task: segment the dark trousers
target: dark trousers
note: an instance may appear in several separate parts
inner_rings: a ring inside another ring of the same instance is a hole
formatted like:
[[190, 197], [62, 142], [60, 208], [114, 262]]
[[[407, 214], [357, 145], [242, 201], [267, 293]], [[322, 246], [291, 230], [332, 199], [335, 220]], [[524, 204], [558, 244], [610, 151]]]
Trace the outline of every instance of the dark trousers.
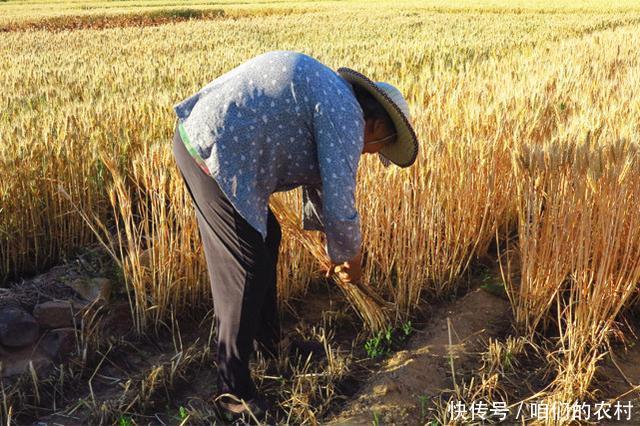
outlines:
[[272, 211], [269, 208], [266, 239], [238, 214], [212, 177], [203, 172], [188, 152], [176, 128], [173, 143], [173, 154], [193, 201], [200, 233], [202, 239], [213, 296], [214, 318], [217, 331], [216, 361], [218, 369], [218, 392], [231, 393], [241, 398], [250, 399], [256, 395], [256, 389], [251, 377], [248, 365], [250, 357], [256, 347], [260, 346], [275, 355], [280, 334], [276, 285], [276, 269], [281, 233], [280, 227]]

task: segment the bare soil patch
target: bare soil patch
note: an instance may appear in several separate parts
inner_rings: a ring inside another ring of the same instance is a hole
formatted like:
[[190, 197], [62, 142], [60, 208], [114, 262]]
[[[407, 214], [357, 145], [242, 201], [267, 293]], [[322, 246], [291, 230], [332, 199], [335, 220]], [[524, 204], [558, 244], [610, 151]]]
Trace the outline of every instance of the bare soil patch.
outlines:
[[422, 405], [421, 401], [432, 400], [453, 386], [450, 360], [453, 359], [454, 369], [458, 372], [477, 368], [477, 359], [476, 354], [484, 349], [488, 338], [502, 335], [510, 326], [510, 310], [508, 301], [480, 289], [476, 289], [450, 304], [439, 307], [433, 314], [431, 324], [417, 333], [410, 341], [407, 348], [397, 353], [386, 361], [381, 367], [367, 382], [355, 398], [338, 414], [331, 420], [330, 424], [343, 425], [370, 425], [376, 416], [383, 424], [414, 425], [425, 421], [432, 404]]
[[[595, 400], [608, 401], [612, 402], [617, 401], [624, 402], [632, 400], [637, 401], [640, 396], [640, 345], [636, 343], [638, 333], [640, 330], [640, 318], [634, 317], [633, 312], [627, 319], [626, 324], [628, 328], [624, 334], [626, 336], [630, 336], [629, 341], [626, 345], [620, 342], [614, 345], [611, 350], [603, 360], [597, 371], [595, 380], [598, 391], [595, 396]], [[640, 414], [636, 409], [635, 415]]]

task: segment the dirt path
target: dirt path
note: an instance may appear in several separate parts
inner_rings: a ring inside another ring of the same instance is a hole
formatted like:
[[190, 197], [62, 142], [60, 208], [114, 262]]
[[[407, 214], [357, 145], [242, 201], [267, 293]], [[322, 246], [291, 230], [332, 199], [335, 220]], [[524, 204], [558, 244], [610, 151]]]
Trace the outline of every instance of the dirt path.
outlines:
[[488, 338], [501, 335], [508, 329], [510, 322], [510, 309], [508, 301], [478, 288], [448, 305], [443, 306], [434, 311], [432, 324], [412, 337], [407, 349], [397, 353], [383, 364], [380, 370], [371, 377], [362, 389], [342, 411], [328, 423], [335, 425], [371, 425], [374, 420], [374, 412], [381, 424], [416, 425], [423, 419], [424, 414], [419, 398], [430, 400], [442, 392], [453, 387], [449, 358], [449, 334], [451, 334], [451, 351], [453, 355], [456, 374], [477, 368], [477, 353], [485, 349]]

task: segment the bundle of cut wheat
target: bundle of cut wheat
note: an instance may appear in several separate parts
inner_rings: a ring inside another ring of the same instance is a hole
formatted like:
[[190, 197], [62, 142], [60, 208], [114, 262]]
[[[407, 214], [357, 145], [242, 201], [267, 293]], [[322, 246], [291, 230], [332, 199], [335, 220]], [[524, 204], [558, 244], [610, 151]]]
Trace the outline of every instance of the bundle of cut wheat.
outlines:
[[[356, 311], [361, 317], [368, 328], [373, 332], [381, 331], [387, 326], [388, 317], [385, 311], [387, 302], [369, 286], [361, 282], [356, 284], [346, 283], [333, 274], [333, 279], [345, 295]], [[329, 268], [330, 262], [323, 247], [322, 241], [317, 234], [302, 231], [297, 224], [298, 220], [292, 210], [276, 197], [272, 197], [270, 201], [271, 208], [278, 219], [282, 227], [287, 230], [292, 237], [303, 245], [321, 265], [325, 269]]]

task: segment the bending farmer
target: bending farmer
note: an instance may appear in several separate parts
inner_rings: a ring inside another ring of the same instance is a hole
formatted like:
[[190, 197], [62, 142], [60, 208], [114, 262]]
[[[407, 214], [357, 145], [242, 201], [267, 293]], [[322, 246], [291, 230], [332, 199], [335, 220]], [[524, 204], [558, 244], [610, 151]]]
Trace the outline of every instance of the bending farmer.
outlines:
[[[271, 194], [301, 186], [303, 198], [303, 229], [324, 231], [331, 266], [343, 280], [356, 282], [360, 279], [361, 243], [359, 216], [355, 206], [356, 174], [361, 153], [378, 153], [385, 166], [389, 161], [405, 168], [415, 162], [419, 144], [410, 123], [408, 105], [399, 90], [387, 83], [375, 82], [349, 68], [333, 70], [312, 57], [298, 52], [279, 50], [260, 54], [219, 77], [174, 107], [178, 118], [173, 147], [175, 159], [194, 202], [212, 289], [217, 337], [218, 392], [231, 394], [243, 399], [254, 414], [264, 412], [266, 404], [257, 394], [247, 365], [256, 343], [275, 357], [280, 334], [277, 308], [276, 267], [281, 236], [279, 224], [267, 204]], [[218, 404], [231, 414], [242, 414], [246, 406], [235, 399], [223, 399]]]

